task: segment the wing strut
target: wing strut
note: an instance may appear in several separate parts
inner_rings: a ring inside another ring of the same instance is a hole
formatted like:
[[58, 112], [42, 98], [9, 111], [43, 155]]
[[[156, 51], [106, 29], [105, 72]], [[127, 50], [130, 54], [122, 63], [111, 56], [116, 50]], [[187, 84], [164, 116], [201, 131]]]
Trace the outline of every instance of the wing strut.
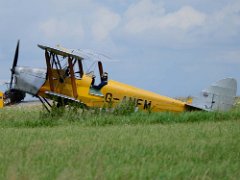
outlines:
[[83, 70], [82, 60], [78, 59], [79, 70], [80, 74], [80, 78], [84, 77], [83, 76], [84, 71]]
[[68, 60], [69, 67], [71, 78], [72, 87], [73, 93], [73, 95], [76, 99], [78, 97], [76, 84], [74, 74], [73, 66], [72, 61], [73, 60], [69, 55]]
[[49, 79], [50, 87], [51, 91], [54, 91], [53, 81], [53, 77], [52, 70], [51, 66], [49, 52], [48, 54], [47, 50], [45, 50], [45, 56], [47, 67], [47, 78]]
[[103, 70], [102, 62], [100, 61], [98, 61], [98, 65], [99, 69], [100, 77], [102, 77], [104, 71]]

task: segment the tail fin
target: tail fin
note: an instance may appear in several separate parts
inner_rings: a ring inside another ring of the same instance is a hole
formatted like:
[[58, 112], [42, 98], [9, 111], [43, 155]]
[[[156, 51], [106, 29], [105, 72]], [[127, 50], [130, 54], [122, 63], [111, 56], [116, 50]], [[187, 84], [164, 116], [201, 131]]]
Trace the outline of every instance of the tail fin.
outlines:
[[208, 111], [226, 111], [232, 108], [237, 91], [237, 82], [235, 79], [231, 78], [225, 78], [213, 84], [206, 89], [201, 92], [200, 96], [192, 98], [192, 104], [188, 104], [188, 106]]

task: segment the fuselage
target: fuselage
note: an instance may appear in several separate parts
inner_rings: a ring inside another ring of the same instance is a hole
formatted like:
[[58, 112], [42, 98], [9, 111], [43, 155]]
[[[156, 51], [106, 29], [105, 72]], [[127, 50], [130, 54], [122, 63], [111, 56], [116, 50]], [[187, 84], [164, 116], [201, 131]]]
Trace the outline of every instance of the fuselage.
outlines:
[[186, 110], [186, 103], [181, 101], [177, 100], [148, 91], [132, 86], [112, 80], [109, 80], [108, 83], [99, 90], [92, 87], [92, 77], [84, 74], [81, 78], [73, 77], [76, 85], [76, 91], [77, 95], [76, 98], [73, 92], [72, 80], [70, 77], [66, 77], [62, 80], [59, 79], [59, 72], [53, 71], [53, 80], [52, 85], [53, 89], [51, 89], [50, 83], [46, 75], [46, 69], [33, 68], [25, 67], [16, 67], [15, 72], [15, 84], [14, 88], [28, 93], [33, 95], [38, 96], [49, 98], [49, 96], [45, 93], [50, 91], [70, 97], [73, 97], [83, 103], [90, 107], [100, 107], [100, 108], [109, 104], [113, 107], [120, 103], [120, 102], [130, 100], [134, 101], [137, 108], [143, 110], [150, 110], [154, 112], [168, 111], [175, 112], [181, 112]]
[[[150, 110], [154, 112], [161, 111], [181, 112], [186, 110], [185, 104], [184, 102], [167, 97], [148, 91], [138, 88], [122, 83], [113, 80], [109, 80], [107, 85], [105, 85], [102, 89], [98, 90], [94, 90], [91, 86], [92, 78], [86, 75], [85, 75], [80, 79], [75, 80], [77, 88], [77, 99], [85, 104], [90, 107], [102, 107], [110, 103], [113, 107], [119, 103], [126, 100], [130, 100], [135, 101], [137, 108], [144, 110]], [[70, 78], [65, 78], [63, 83], [56, 79], [53, 81], [54, 87], [54, 92], [60, 94], [67, 95], [65, 96], [73, 97], [72, 86]], [[48, 80], [46, 80], [43, 86], [39, 89], [38, 95], [45, 96], [45, 92], [50, 91], [50, 85]]]

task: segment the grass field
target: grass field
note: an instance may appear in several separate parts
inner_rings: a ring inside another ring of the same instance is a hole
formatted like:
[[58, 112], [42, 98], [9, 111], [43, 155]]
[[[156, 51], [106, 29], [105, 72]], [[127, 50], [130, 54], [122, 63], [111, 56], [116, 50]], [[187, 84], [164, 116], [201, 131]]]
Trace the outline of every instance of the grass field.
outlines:
[[240, 179], [240, 110], [236, 109], [227, 113], [194, 112], [177, 114], [167, 113], [134, 113], [129, 115], [101, 114], [97, 112], [90, 114], [86, 112], [78, 114], [75, 110], [68, 112], [57, 111], [49, 115], [36, 109], [31, 110], [11, 109], [4, 109], [0, 111], [0, 179]]

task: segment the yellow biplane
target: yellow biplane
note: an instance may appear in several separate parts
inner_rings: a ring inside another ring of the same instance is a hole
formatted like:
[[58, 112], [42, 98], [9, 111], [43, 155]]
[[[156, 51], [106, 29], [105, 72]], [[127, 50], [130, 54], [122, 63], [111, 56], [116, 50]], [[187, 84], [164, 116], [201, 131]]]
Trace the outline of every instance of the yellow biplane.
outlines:
[[45, 60], [47, 68], [43, 69], [17, 66], [18, 53], [19, 49], [19, 42], [18, 42], [11, 71], [12, 72], [9, 90], [4, 93], [4, 102], [6, 105], [21, 101], [25, 97], [25, 93], [28, 93], [39, 98], [48, 110], [51, 105], [48, 101], [49, 98], [57, 102], [59, 106], [65, 105], [74, 102], [78, 103], [86, 107], [98, 107], [100, 108], [110, 103], [113, 108], [118, 104], [124, 101], [131, 100], [135, 102], [136, 110], [150, 110], [154, 112], [166, 111], [173, 112], [181, 112], [191, 110], [207, 110], [205, 111], [221, 110], [225, 111], [231, 108], [234, 102], [234, 97], [236, 96], [237, 86], [236, 80], [232, 78], [226, 78], [217, 82], [201, 92], [199, 96], [191, 99], [191, 102], [184, 102], [141, 89], [122, 83], [108, 79], [108, 73], [104, 71], [102, 63], [100, 59], [96, 61], [99, 71], [100, 82], [96, 84], [96, 75], [92, 72], [86, 71], [83, 62], [87, 61], [82, 51], [74, 49], [68, 49], [58, 46], [53, 48], [48, 46], [38, 45], [45, 53]]

